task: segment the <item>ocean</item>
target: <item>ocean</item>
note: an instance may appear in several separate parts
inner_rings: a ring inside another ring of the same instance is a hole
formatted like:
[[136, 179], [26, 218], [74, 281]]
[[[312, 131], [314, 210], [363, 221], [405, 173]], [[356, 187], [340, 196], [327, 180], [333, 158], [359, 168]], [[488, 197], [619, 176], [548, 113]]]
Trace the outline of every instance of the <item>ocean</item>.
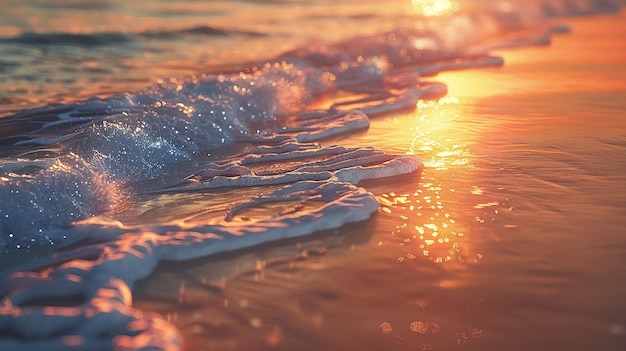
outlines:
[[626, 165], [626, 16], [622, 1], [600, 0], [460, 1], [438, 0], [350, 1], [118, 1], [7, 1], [0, 8], [0, 350], [31, 350], [622, 350], [626, 345]]

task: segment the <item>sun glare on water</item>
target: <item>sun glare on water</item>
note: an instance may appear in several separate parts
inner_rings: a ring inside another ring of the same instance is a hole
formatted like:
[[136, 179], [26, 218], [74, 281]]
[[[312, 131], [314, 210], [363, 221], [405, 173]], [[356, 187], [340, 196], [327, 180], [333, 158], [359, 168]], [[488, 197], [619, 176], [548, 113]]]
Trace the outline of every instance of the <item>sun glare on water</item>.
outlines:
[[413, 7], [417, 13], [428, 17], [435, 16], [441, 16], [450, 15], [458, 11], [460, 6], [458, 2], [447, 0], [412, 0], [411, 2]]

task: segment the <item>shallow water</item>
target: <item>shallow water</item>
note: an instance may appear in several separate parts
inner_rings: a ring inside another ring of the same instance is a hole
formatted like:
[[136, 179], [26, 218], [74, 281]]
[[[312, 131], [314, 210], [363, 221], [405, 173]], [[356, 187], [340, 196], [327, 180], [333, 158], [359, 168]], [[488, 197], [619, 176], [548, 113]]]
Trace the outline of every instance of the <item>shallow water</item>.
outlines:
[[[430, 79], [447, 84], [449, 95], [434, 101], [420, 101], [414, 110], [372, 118], [369, 130], [324, 140], [323, 145], [339, 144], [348, 147], [370, 146], [391, 154], [417, 155], [425, 164], [420, 172], [358, 183], [376, 196], [381, 207], [369, 220], [301, 238], [257, 246], [243, 251], [183, 262], [163, 264], [135, 287], [133, 308], [157, 312], [180, 330], [187, 350], [313, 349], [369, 349], [412, 350], [416, 349], [521, 350], [587, 349], [620, 350], [626, 345], [624, 245], [625, 171], [622, 161], [626, 154], [624, 69], [624, 11], [617, 15], [560, 20], [569, 24], [573, 33], [554, 36], [550, 46], [502, 49], [505, 66], [442, 73]], [[209, 223], [219, 215], [198, 210], [233, 198], [268, 193], [268, 188], [251, 188], [225, 193], [139, 194], [114, 217], [129, 225], [152, 225], [190, 216]], [[118, 79], [129, 72], [140, 77], [137, 91], [162, 71], [177, 77], [188, 68], [147, 71], [141, 66], [111, 74], [114, 92], [124, 92]], [[276, 212], [289, 211], [290, 202], [238, 213], [236, 220], [244, 222]], [[319, 4], [321, 11], [346, 12], [369, 22], [370, 7], [343, 3], [331, 11]], [[241, 62], [282, 52], [269, 45], [258, 53], [234, 54], [228, 49], [216, 50]], [[57, 83], [53, 81], [25, 105], [30, 108], [57, 98], [50, 94]], [[282, 44], [288, 46], [306, 39], [313, 30], [303, 30]], [[170, 178], [189, 172], [195, 165], [183, 162]], [[157, 180], [138, 186], [153, 190], [171, 182]], [[260, 31], [264, 23], [236, 28], [243, 31]], [[106, 94], [108, 87], [91, 86], [92, 94]], [[10, 101], [3, 111], [11, 111], [24, 102]], [[388, 28], [370, 25], [362, 27], [377, 33]], [[80, 339], [66, 339], [65, 345], [82, 346]], [[331, 42], [343, 36], [330, 29], [328, 38]], [[272, 31], [291, 25], [286, 21], [270, 27]], [[303, 4], [307, 17], [317, 7]], [[353, 36], [360, 24], [347, 31], [345, 38]], [[216, 150], [210, 158], [232, 152]], [[230, 59], [211, 61], [218, 67]], [[88, 83], [76, 79], [77, 90]], [[269, 43], [281, 36], [271, 33]], [[317, 201], [302, 204], [316, 208]], [[165, 66], [173, 61], [161, 57]], [[43, 32], [55, 31], [43, 25]], [[36, 250], [22, 255], [38, 255]]]

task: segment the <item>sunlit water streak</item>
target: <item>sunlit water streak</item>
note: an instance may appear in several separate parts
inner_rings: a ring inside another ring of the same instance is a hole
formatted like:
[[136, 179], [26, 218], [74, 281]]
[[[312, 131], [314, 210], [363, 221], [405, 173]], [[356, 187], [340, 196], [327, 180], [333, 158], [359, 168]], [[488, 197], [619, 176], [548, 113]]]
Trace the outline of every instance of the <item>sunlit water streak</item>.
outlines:
[[[416, 349], [547, 349], [597, 347], [617, 351], [623, 342], [623, 238], [618, 231], [623, 225], [623, 150], [623, 83], [596, 65], [591, 69], [595, 78], [587, 85], [588, 73], [578, 67], [566, 67], [546, 86], [545, 78], [556, 67], [547, 48], [506, 53], [509, 64], [502, 69], [447, 73], [437, 76], [451, 88], [449, 97], [416, 103], [413, 110], [372, 119], [369, 132], [323, 140], [324, 145], [339, 143], [348, 147], [374, 147], [390, 154], [418, 156], [426, 165], [420, 172], [381, 181], [366, 181], [358, 184], [373, 192], [381, 206], [377, 215], [365, 223], [321, 233], [319, 237], [257, 248], [232, 256], [226, 255], [161, 267], [154, 276], [139, 283], [131, 310], [129, 289], [121, 280], [112, 280], [95, 295], [94, 302], [107, 302], [136, 319], [132, 330], [147, 332], [152, 338], [101, 336], [90, 340], [93, 328], [58, 339], [65, 347], [114, 343], [118, 346], [177, 342], [177, 331], [159, 317], [141, 311], [156, 311], [180, 330], [189, 349]], [[127, 255], [150, 257], [151, 246], [134, 241], [154, 234], [141, 231], [144, 224], [157, 231], [197, 228], [198, 223], [219, 223], [232, 209], [232, 198], [264, 196], [268, 188], [252, 188], [208, 195], [192, 192], [157, 195], [153, 191], [167, 185], [182, 192], [186, 186], [208, 187], [211, 174], [246, 172], [237, 156], [232, 168], [212, 165], [203, 155], [196, 162], [184, 161], [171, 179], [133, 186], [146, 191], [121, 206], [113, 217], [125, 224], [88, 220], [86, 232], [106, 226], [131, 232], [105, 255], [103, 262]], [[318, 208], [320, 194], [232, 212], [235, 223], [249, 223], [269, 216]], [[92, 295], [59, 293], [65, 298], [19, 301], [22, 306], [52, 303], [51, 313], [77, 314], [76, 302]], [[591, 55], [578, 62], [612, 64], [612, 72], [624, 72], [622, 55]], [[573, 39], [555, 38], [573, 45], [554, 47], [556, 59], [578, 50]], [[585, 20], [578, 20], [573, 29], [590, 43], [597, 34], [584, 28]], [[623, 17], [599, 20], [592, 28], [616, 26]], [[46, 269], [21, 276], [19, 282], [35, 281], [35, 274], [56, 273]], [[172, 110], [175, 115], [193, 113], [183, 101]], [[232, 151], [216, 150], [209, 160], [232, 157]], [[99, 257], [91, 252], [81, 255], [83, 268]], [[445, 43], [455, 45], [459, 31], [451, 30]], [[179, 78], [161, 82], [178, 91]], [[568, 2], [570, 9], [584, 9], [586, 2]], [[617, 38], [607, 46], [613, 50], [624, 43]], [[189, 243], [200, 236], [182, 232]], [[352, 99], [349, 95], [337, 97], [336, 103]], [[25, 328], [14, 333], [43, 333]], [[45, 165], [34, 163], [25, 174]], [[128, 190], [112, 188], [105, 195]], [[369, 109], [382, 101], [361, 105]], [[543, 58], [529, 61], [525, 54]], [[295, 165], [288, 164], [278, 167], [285, 170]], [[590, 127], [589, 118], [599, 121]]]

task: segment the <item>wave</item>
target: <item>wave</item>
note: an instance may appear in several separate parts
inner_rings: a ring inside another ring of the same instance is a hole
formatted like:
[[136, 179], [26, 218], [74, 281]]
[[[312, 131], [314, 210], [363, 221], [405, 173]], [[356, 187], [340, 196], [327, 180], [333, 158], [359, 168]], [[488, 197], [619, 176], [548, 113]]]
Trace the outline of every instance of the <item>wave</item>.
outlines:
[[120, 33], [96, 33], [92, 34], [60, 33], [25, 33], [15, 36], [1, 39], [0, 42], [7, 43], [15, 43], [29, 45], [44, 45], [48, 46], [57, 45], [97, 46], [124, 43], [132, 41], [132, 37], [126, 34]]
[[[413, 107], [419, 99], [445, 95], [445, 85], [420, 81], [419, 73], [470, 65], [502, 64], [498, 58], [457, 53], [411, 52], [411, 63], [391, 68], [390, 61], [379, 59], [380, 53], [390, 50], [387, 34], [368, 39], [370, 51], [350, 61], [356, 47], [321, 46], [294, 51], [260, 65], [254, 64], [237, 73], [197, 76], [187, 80], [162, 81], [142, 92], [20, 112], [2, 119], [0, 178], [0, 208], [3, 251], [35, 250], [41, 246], [53, 247], [53, 252], [3, 270], [1, 277], [4, 308], [0, 318], [0, 331], [13, 337], [0, 339], [3, 348], [31, 347], [25, 340], [46, 340], [46, 347], [67, 346], [71, 340], [49, 338], [69, 329], [88, 336], [80, 341], [92, 346], [118, 342], [123, 334], [133, 348], [179, 343], [178, 333], [159, 318], [131, 308], [127, 295], [135, 282], [148, 274], [160, 260], [186, 260], [337, 227], [352, 222], [366, 220], [379, 206], [373, 195], [355, 185], [361, 181], [420, 171], [422, 163], [414, 156], [390, 155], [371, 148], [353, 149], [318, 144], [324, 140], [369, 127], [369, 117]], [[265, 195], [250, 195], [237, 199], [221, 196], [221, 202], [210, 202], [201, 212], [194, 211], [172, 221], [147, 225], [120, 222], [124, 206], [138, 196], [162, 197], [171, 194], [198, 193], [262, 187]], [[342, 100], [323, 110], [308, 108], [317, 98], [333, 96], [341, 92], [353, 95], [354, 99]], [[48, 300], [45, 314], [30, 301]], [[48, 324], [54, 328], [21, 328], [25, 324]], [[285, 208], [278, 213], [262, 210], [268, 205]], [[143, 326], [128, 336], [128, 323]], [[117, 320], [104, 329], [99, 319]], [[46, 267], [54, 267], [48, 274], [34, 273]], [[31, 288], [19, 291], [12, 289], [26, 284]], [[53, 290], [45, 287], [53, 281], [58, 285]], [[206, 157], [207, 153], [222, 154], [218, 157]], [[248, 211], [263, 213], [251, 217]], [[16, 312], [22, 322], [15, 323]]]
[[[10, 193], [13, 187], [40, 184], [35, 197], [47, 199], [50, 193], [59, 194], [58, 190], [47, 187], [49, 173], [55, 174], [60, 169], [90, 169], [93, 174], [87, 177], [80, 173], [76, 182], [96, 183], [91, 178], [104, 177], [100, 184], [105, 188], [113, 184], [123, 185], [162, 177], [179, 164], [193, 160], [211, 151], [235, 143], [275, 143], [291, 137], [300, 142], [314, 142], [319, 134], [327, 137], [354, 128], [359, 129], [367, 126], [367, 116], [348, 113], [358, 109], [370, 116], [403, 108], [411, 108], [419, 98], [439, 96], [445, 93], [445, 85], [419, 82], [418, 74], [459, 67], [503, 64], [501, 59], [492, 56], [430, 50], [406, 49], [415, 35], [407, 32], [390, 41], [387, 35], [352, 40], [352, 45], [316, 46], [290, 52], [277, 59], [258, 65], [251, 65], [238, 73], [197, 76], [187, 80], [162, 81], [137, 94], [120, 94], [107, 99], [95, 98], [79, 103], [56, 105], [21, 112], [0, 120], [0, 152], [5, 158], [0, 166], [4, 181], [0, 193]], [[4, 248], [28, 245], [40, 242], [49, 226], [38, 225], [26, 230], [23, 218], [47, 218], [61, 216], [58, 209], [47, 210], [57, 201], [33, 201], [32, 205], [10, 202], [0, 206], [0, 212], [6, 215], [3, 232], [14, 234], [0, 242]], [[354, 101], [337, 103], [326, 110], [312, 113], [305, 109], [308, 104], [325, 95], [333, 94], [339, 90], [366, 95]], [[78, 214], [85, 216], [98, 214], [101, 206], [90, 207], [94, 202], [77, 200], [93, 198], [87, 188], [77, 194], [67, 194], [73, 201], [74, 207], [64, 208], [75, 215], [62, 222], [49, 222], [66, 224], [77, 219]], [[360, 50], [366, 40], [369, 50]], [[386, 54], [386, 60], [378, 59], [381, 52]], [[56, 166], [60, 162], [68, 167]]]
[[[413, 28], [346, 40], [336, 44], [312, 44], [270, 59], [214, 74], [201, 74], [184, 79], [161, 80], [142, 91], [23, 111], [0, 120], [0, 248], [5, 255], [27, 250], [38, 252], [34, 259], [8, 265], [0, 270], [0, 349], [118, 348], [180, 348], [180, 333], [159, 316], [132, 308], [132, 288], [138, 280], [148, 275], [160, 261], [179, 261], [231, 251], [366, 220], [379, 207], [374, 195], [357, 185], [362, 181], [419, 172], [423, 164], [413, 156], [388, 154], [372, 148], [349, 148], [331, 144], [347, 134], [367, 129], [371, 117], [414, 108], [419, 100], [445, 96], [446, 86], [422, 78], [446, 70], [503, 65], [503, 59], [490, 55], [486, 48], [498, 46], [473, 37], [450, 36], [451, 31], [439, 31], [435, 28]], [[198, 194], [203, 204], [174, 217], [146, 224], [125, 211], [142, 197], [166, 202], [172, 195]], [[513, 45], [543, 42], [534, 36], [503, 43]], [[449, 27], [459, 33], [481, 21], [477, 19], [461, 29], [456, 22]], [[321, 99], [332, 101], [323, 108], [318, 108]], [[550, 30], [543, 29], [539, 37], [550, 36]]]
[[0, 43], [14, 43], [26, 45], [45, 46], [70, 45], [70, 46], [91, 47], [114, 45], [119, 45], [146, 39], [155, 40], [174, 40], [186, 36], [222, 37], [225, 36], [240, 36], [261, 37], [265, 34], [258, 32], [231, 30], [208, 26], [195, 26], [193, 27], [171, 30], [153, 30], [134, 33], [103, 32], [97, 33], [24, 33], [11, 37], [7, 37], [0, 39]]
[[[545, 0], [536, 2], [512, 2], [508, 3], [498, 2], [488, 9], [482, 8], [476, 10], [471, 8], [457, 13], [450, 18], [450, 23], [442, 23], [442, 19], [438, 20], [436, 26], [447, 30], [454, 29], [452, 22], [470, 21], [473, 29], [495, 29], [499, 33], [509, 30], [515, 30], [542, 22], [551, 18], [567, 16], [617, 12], [623, 3], [618, 0]], [[67, 45], [89, 47], [123, 44], [140, 40], [172, 40], [187, 36], [221, 37], [228, 36], [263, 37], [268, 33], [222, 28], [206, 25], [200, 25], [186, 28], [159, 30], [148, 30], [134, 33], [112, 32], [78, 33], [63, 32], [49, 33], [28, 32], [8, 37], [0, 38], [0, 43], [15, 43], [27, 45], [44, 46]], [[352, 19], [374, 19], [380, 16], [375, 13], [345, 15]], [[337, 16], [333, 14], [324, 15], [308, 15], [307, 18], [327, 18]], [[407, 18], [415, 19], [415, 16], [407, 16]], [[422, 19], [418, 21], [433, 22]], [[96, 10], [102, 6], [96, 5]], [[438, 31], [433, 26], [431, 30]], [[427, 25], [421, 22], [421, 26]]]

